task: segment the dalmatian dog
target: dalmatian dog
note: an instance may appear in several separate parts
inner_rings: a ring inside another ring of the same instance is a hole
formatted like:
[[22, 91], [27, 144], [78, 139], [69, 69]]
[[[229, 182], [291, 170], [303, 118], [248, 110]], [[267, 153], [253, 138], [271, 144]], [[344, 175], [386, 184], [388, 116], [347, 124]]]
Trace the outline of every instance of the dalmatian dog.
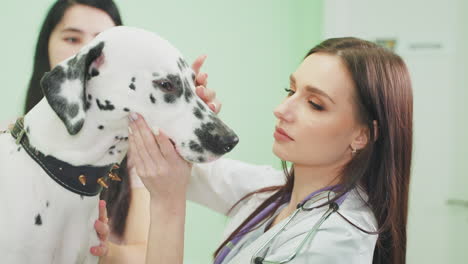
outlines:
[[33, 263], [40, 264], [97, 263], [98, 259], [89, 253], [90, 246], [99, 244], [93, 225], [98, 213], [98, 193], [109, 180], [119, 180], [113, 173], [113, 164], [120, 163], [126, 154], [128, 146], [128, 115], [132, 112], [139, 112], [151, 127], [158, 127], [169, 136], [179, 154], [188, 161], [197, 163], [213, 161], [231, 150], [239, 142], [236, 134], [216, 116], [204, 102], [195, 95], [194, 73], [183, 58], [180, 52], [167, 41], [152, 32], [130, 27], [115, 27], [100, 34], [74, 56], [60, 63], [42, 78], [41, 83], [45, 98], [9, 131], [0, 135], [0, 247], [1, 263]]

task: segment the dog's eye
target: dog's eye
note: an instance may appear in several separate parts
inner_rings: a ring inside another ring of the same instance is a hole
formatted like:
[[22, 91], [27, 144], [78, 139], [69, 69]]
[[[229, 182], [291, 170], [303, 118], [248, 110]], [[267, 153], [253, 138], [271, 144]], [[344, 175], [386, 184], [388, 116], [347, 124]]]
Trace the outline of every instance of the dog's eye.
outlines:
[[174, 91], [174, 87], [171, 82], [163, 80], [156, 80], [152, 82], [154, 83], [153, 84], [157, 86], [163, 90], [165, 92], [172, 92]]

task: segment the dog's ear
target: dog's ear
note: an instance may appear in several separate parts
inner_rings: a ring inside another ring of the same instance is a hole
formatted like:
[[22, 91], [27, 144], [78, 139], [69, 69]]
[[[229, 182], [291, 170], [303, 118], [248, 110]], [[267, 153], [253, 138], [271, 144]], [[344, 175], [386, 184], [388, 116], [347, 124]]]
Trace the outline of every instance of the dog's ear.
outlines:
[[104, 62], [104, 55], [102, 51], [104, 47], [104, 41], [90, 47], [87, 46], [74, 56], [65, 61], [60, 63], [49, 72], [45, 73], [40, 82], [43, 92], [49, 104], [65, 125], [70, 135], [76, 135], [82, 128], [85, 120], [87, 107], [86, 94], [86, 86], [87, 82], [90, 78], [99, 74], [98, 67]]

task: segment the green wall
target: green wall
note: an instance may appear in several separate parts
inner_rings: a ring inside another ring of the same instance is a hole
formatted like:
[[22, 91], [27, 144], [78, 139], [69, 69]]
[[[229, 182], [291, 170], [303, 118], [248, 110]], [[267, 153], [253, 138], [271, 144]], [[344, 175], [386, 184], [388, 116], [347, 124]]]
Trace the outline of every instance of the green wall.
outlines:
[[[279, 168], [279, 162], [271, 152], [272, 136], [275, 120], [272, 111], [285, 94], [284, 88], [288, 86], [290, 73], [294, 71], [307, 51], [319, 41], [322, 17], [322, 0], [304, 0], [286, 1], [282, 0], [232, 1], [207, 0], [195, 1], [124, 1], [116, 1], [119, 7], [126, 25], [141, 27], [158, 33], [170, 41], [191, 61], [201, 54], [209, 55], [204, 70], [209, 73], [209, 86], [217, 91], [218, 97], [224, 104], [220, 116], [239, 133], [241, 143], [228, 157], [260, 164], [270, 164]], [[29, 1], [26, 9], [24, 3], [16, 1], [3, 1], [0, 13], [0, 27], [3, 37], [0, 47], [4, 59], [1, 68], [0, 81], [2, 85], [0, 99], [0, 121], [12, 118], [21, 113], [26, 87], [31, 71], [34, 46], [41, 23], [47, 9], [53, 1], [47, 0]], [[191, 203], [188, 208], [185, 258], [187, 263], [210, 263], [212, 253], [218, 244], [226, 221], [224, 217]]]

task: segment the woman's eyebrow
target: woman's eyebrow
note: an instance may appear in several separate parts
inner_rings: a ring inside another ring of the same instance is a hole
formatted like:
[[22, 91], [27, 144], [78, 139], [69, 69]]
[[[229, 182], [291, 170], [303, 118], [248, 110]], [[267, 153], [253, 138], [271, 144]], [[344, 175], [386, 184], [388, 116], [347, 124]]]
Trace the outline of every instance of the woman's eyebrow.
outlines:
[[327, 98], [333, 103], [335, 104], [335, 103], [331, 97], [323, 91], [315, 87], [308, 85], [304, 88], [309, 92], [311, 93], [315, 93], [323, 96]]
[[83, 31], [77, 28], [69, 27], [64, 29], [63, 28], [62, 32], [72, 32], [79, 33], [83, 33]]
[[[323, 91], [313, 86], [309, 85], [308, 84], [305, 88], [307, 92], [311, 93], [315, 93], [323, 96], [327, 98], [333, 103], [335, 104], [334, 100], [326, 93]], [[290, 80], [293, 84], [294, 83], [296, 82], [295, 78], [292, 73], [290, 76]]]

